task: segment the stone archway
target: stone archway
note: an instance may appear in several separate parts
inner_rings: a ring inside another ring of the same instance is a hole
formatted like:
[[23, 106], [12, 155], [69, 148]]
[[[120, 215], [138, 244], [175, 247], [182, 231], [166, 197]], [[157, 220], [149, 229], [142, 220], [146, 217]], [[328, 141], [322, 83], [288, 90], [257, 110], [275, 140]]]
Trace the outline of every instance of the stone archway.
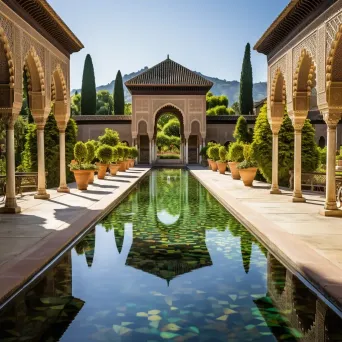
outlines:
[[[184, 164], [185, 156], [184, 146], [185, 136], [184, 128], [185, 120], [184, 115], [182, 111], [176, 106], [171, 103], [167, 103], [159, 108], [154, 114], [153, 140], [152, 153], [152, 162], [158, 162], [157, 155], [157, 151], [158, 149], [156, 144], [157, 134], [157, 125], [160, 118], [165, 114], [170, 114], [174, 115], [179, 122], [180, 126], [180, 142], [181, 140], [179, 151], [180, 149], [180, 162]], [[179, 160], [175, 159], [176, 160], [170, 160], [171, 163], [179, 163]]]

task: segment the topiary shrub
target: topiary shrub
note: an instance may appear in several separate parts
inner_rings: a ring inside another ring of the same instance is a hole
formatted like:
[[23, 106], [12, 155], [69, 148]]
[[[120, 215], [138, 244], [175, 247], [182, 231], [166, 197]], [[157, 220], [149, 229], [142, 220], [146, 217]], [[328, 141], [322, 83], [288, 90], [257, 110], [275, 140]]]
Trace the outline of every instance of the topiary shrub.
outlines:
[[209, 158], [207, 153], [209, 146], [207, 145], [202, 147], [200, 152], [199, 154], [204, 158]]
[[129, 147], [127, 146], [123, 146], [123, 159], [126, 160], [128, 159], [129, 153]]
[[110, 163], [112, 161], [113, 155], [113, 151], [112, 146], [107, 145], [103, 145], [99, 147], [96, 152], [96, 156], [100, 161], [101, 163], [106, 164]]
[[237, 122], [233, 135], [237, 142], [247, 143], [251, 142], [251, 137], [248, 130], [248, 127], [246, 119], [242, 116], [240, 116]]
[[132, 147], [132, 158], [134, 159], [138, 157], [139, 153], [138, 149], [136, 147]]
[[209, 158], [214, 161], [216, 161], [220, 159], [219, 150], [220, 146], [219, 145], [216, 145], [209, 147], [208, 152]]
[[87, 150], [87, 157], [86, 162], [90, 164], [91, 163], [92, 163], [95, 157], [95, 147], [93, 143], [94, 142], [89, 141], [85, 143]]
[[105, 145], [114, 146], [118, 145], [120, 141], [118, 132], [108, 128], [107, 129], [106, 127], [105, 132], [102, 136], [99, 137], [99, 141], [100, 145]]
[[77, 142], [74, 148], [74, 155], [75, 159], [78, 163], [79, 164], [85, 163], [87, 160], [87, 149], [86, 145], [82, 142]]
[[112, 164], [116, 164], [119, 158], [118, 149], [117, 147], [113, 147], [112, 150], [112, 160], [110, 160], [114, 163]]
[[117, 148], [118, 156], [118, 160], [123, 160], [124, 154], [123, 146], [121, 145], [117, 145], [116, 148]]
[[226, 160], [227, 151], [225, 147], [226, 146], [220, 146], [219, 149], [219, 161], [223, 163], [227, 161]]
[[244, 156], [243, 154], [244, 150], [244, 146], [242, 143], [238, 142], [233, 142], [235, 143], [230, 144], [228, 154], [228, 160], [232, 162], [241, 162], [244, 160]]

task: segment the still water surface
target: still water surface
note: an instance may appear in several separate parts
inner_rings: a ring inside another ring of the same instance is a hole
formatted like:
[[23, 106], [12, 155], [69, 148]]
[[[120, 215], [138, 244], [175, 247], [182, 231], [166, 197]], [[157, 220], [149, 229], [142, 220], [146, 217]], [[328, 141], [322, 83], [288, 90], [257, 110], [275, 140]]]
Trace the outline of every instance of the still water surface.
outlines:
[[120, 205], [71, 250], [65, 253], [61, 260], [30, 288], [18, 297], [0, 313], [0, 341], [179, 341], [342, 341], [341, 320], [279, 262], [185, 170], [153, 170]]

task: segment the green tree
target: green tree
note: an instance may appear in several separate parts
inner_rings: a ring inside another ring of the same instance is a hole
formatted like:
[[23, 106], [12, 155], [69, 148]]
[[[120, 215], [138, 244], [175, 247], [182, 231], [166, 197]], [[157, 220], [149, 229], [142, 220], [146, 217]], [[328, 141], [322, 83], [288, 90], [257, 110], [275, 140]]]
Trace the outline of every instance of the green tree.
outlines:
[[248, 129], [248, 127], [246, 119], [242, 116], [241, 115], [238, 119], [233, 135], [237, 142], [247, 143], [251, 142], [250, 137], [251, 139]]
[[111, 115], [113, 112], [114, 105], [113, 96], [108, 92], [110, 91], [102, 90], [97, 92], [97, 104], [96, 106], [97, 110], [96, 114], [103, 115]]
[[85, 60], [82, 82], [81, 101], [81, 115], [96, 115], [96, 88], [94, 70], [92, 61], [91, 57], [88, 53]]
[[232, 107], [231, 107], [235, 113], [235, 115], [240, 115], [241, 111], [240, 113], [240, 106], [238, 102], [234, 102], [232, 105]]
[[167, 122], [163, 128], [164, 135], [165, 134], [169, 136], [180, 136], [180, 124], [179, 120], [175, 118], [175, 119], [170, 120], [168, 123]]
[[76, 91], [74, 95], [71, 98], [71, 115], [80, 115], [81, 113], [81, 94], [80, 94]]
[[253, 114], [253, 80], [251, 60], [251, 50], [250, 45], [251, 44], [247, 43], [244, 56], [242, 67], [240, 83], [240, 88], [239, 105], [241, 114]]
[[[266, 180], [270, 183], [272, 180], [272, 132], [267, 117], [267, 105], [265, 104], [262, 108], [256, 121], [254, 132], [253, 142], [251, 146], [251, 151], [253, 159], [257, 161], [260, 171]], [[279, 133], [279, 183], [286, 186], [288, 185], [289, 175], [289, 170], [293, 169], [294, 165], [294, 130], [289, 116], [285, 113], [283, 121]], [[318, 168], [320, 159], [319, 152], [314, 137], [314, 129], [310, 121], [311, 120], [306, 120], [302, 132], [302, 172], [313, 172]]]
[[132, 104], [130, 103], [125, 103], [125, 106], [124, 115], [132, 115]]
[[120, 70], [118, 70], [115, 81], [114, 92], [114, 114], [117, 115], [124, 115], [125, 111], [124, 91], [123, 84], [122, 76]]
[[[59, 132], [54, 115], [50, 113], [46, 123], [44, 131], [45, 149], [45, 167], [47, 174], [47, 187], [49, 188], [59, 186]], [[38, 168], [37, 163], [37, 132], [35, 124], [28, 124], [25, 140], [25, 148], [22, 154], [22, 167], [24, 171], [30, 172], [37, 172]], [[69, 164], [73, 158], [73, 151], [77, 136], [77, 126], [74, 120], [70, 119], [67, 126], [66, 133], [66, 163]], [[71, 182], [73, 178], [69, 170], [67, 168], [67, 182]]]

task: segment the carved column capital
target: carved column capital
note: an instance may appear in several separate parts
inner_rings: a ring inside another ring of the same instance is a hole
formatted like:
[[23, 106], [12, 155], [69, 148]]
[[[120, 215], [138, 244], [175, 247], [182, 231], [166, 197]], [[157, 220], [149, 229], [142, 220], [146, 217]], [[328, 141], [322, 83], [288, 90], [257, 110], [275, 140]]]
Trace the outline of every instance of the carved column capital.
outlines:
[[298, 111], [300, 110], [293, 110], [295, 111], [290, 111], [288, 114], [291, 120], [295, 131], [301, 131], [303, 127], [308, 114], [308, 111], [306, 110]]
[[335, 129], [338, 123], [341, 119], [341, 112], [337, 112], [328, 110], [329, 111], [325, 111], [321, 114], [323, 114], [323, 118], [327, 125], [329, 129], [333, 128]]
[[19, 115], [19, 110], [9, 109], [0, 108], [0, 118], [4, 123], [7, 129], [14, 129], [14, 126], [17, 119]]

